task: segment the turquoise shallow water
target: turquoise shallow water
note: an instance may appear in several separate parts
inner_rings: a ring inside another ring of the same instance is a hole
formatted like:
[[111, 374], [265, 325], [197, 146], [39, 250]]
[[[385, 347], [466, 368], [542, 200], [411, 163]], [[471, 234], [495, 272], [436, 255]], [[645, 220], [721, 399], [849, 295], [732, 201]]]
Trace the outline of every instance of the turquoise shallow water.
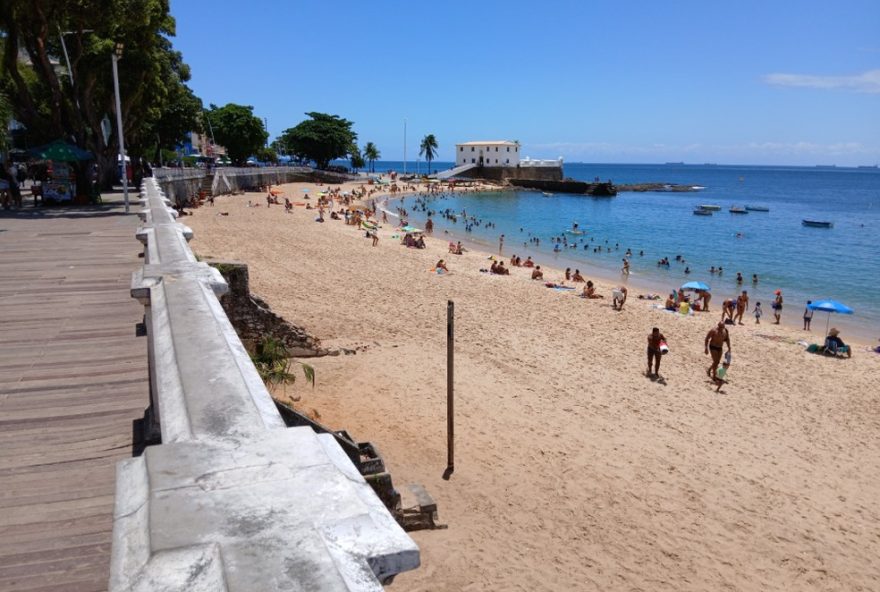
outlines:
[[[859, 329], [861, 336], [880, 336], [880, 256], [880, 169], [667, 165], [609, 165], [565, 164], [565, 176], [587, 180], [598, 176], [618, 183], [659, 182], [699, 185], [706, 188], [696, 193], [623, 193], [612, 199], [522, 191], [447, 196], [431, 201], [428, 209], [462, 211], [496, 227], [475, 226], [468, 235], [497, 246], [499, 234], [505, 234], [505, 256], [515, 253], [551, 264], [554, 257], [552, 240], [575, 222], [588, 233], [567, 238], [578, 242], [578, 249], [564, 249], [564, 257], [597, 266], [614, 275], [627, 248], [632, 249], [632, 278], [651, 282], [666, 290], [691, 279], [709, 282], [716, 300], [737, 294], [736, 271], [747, 277], [743, 285], [769, 314], [774, 289], [784, 290], [787, 316], [799, 316], [807, 299], [835, 298], [856, 309], [856, 315], [848, 319], [832, 318], [832, 322]], [[465, 236], [464, 224], [435, 216], [437, 230]], [[731, 205], [769, 206], [770, 212], [735, 215], [727, 211]], [[719, 204], [723, 209], [709, 218], [691, 214], [696, 204]], [[833, 229], [805, 228], [801, 219], [832, 220]], [[688, 276], [673, 257], [682, 255], [693, 272]], [[657, 259], [666, 256], [673, 262], [670, 269], [656, 267]], [[724, 276], [711, 275], [708, 270], [711, 265], [724, 267]], [[426, 214], [414, 211], [411, 220], [423, 224]], [[530, 234], [541, 239], [540, 248], [527, 243]], [[751, 274], [759, 275], [758, 286], [751, 286]], [[413, 210], [414, 199], [406, 199], [406, 208]], [[602, 253], [592, 252], [595, 245], [603, 245]]]

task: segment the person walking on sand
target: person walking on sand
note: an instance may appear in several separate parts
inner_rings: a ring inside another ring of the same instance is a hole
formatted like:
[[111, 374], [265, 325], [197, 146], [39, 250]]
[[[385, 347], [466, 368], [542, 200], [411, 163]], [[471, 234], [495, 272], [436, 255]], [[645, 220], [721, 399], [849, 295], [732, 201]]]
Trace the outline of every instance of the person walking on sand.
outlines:
[[621, 311], [627, 297], [627, 288], [624, 286], [619, 286], [612, 290], [612, 308], [616, 310]]
[[746, 290], [743, 290], [741, 294], [737, 297], [736, 304], [736, 314], [734, 320], [735, 323], [736, 321], [739, 325], [743, 325], [742, 319], [744, 312], [748, 309], [749, 300], [748, 295]]
[[803, 318], [803, 330], [809, 331], [811, 330], [810, 326], [814, 311], [810, 307], [813, 301], [808, 300], [804, 311]]
[[503, 251], [504, 238], [505, 238], [504, 234], [501, 234], [499, 238], [499, 253], [500, 255]]
[[708, 332], [705, 338], [704, 343], [705, 354], [709, 355], [711, 353], [712, 364], [707, 370], [707, 374], [713, 381], [716, 377], [716, 372], [721, 360], [723, 345], [726, 344], [728, 353], [732, 350], [728, 332], [722, 320], [715, 327]]
[[783, 306], [783, 298], [781, 290], [775, 290], [775, 299], [772, 307], [774, 311], [775, 324], [780, 324], [781, 318], [781, 314]]
[[[656, 326], [647, 337], [648, 342], [647, 347], [647, 370], [646, 375], [649, 377], [659, 377], [659, 371], [660, 363], [666, 344], [666, 338]], [[654, 370], [652, 375], [652, 362]]]
[[755, 315], [755, 320], [756, 324], [760, 324], [760, 319], [762, 316], [761, 302], [757, 302], [753, 311], [754, 317]]

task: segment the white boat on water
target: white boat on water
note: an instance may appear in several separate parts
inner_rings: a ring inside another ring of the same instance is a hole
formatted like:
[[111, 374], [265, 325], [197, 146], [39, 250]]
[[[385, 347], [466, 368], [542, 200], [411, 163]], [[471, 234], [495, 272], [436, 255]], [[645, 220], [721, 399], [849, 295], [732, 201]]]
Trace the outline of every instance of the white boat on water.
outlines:
[[754, 206], [746, 205], [745, 210], [752, 212], [768, 212], [770, 211], [769, 207], [759, 206]]
[[742, 207], [733, 206], [729, 208], [729, 212], [732, 214], [748, 214], [748, 210], [747, 209]]
[[553, 196], [554, 194], [550, 192], [543, 192], [541, 193], [545, 196]]
[[722, 210], [720, 205], [710, 204], [702, 204], [697, 207], [700, 209], [710, 211], [718, 211]]
[[693, 210], [693, 214], [695, 215], [704, 216], [711, 216], [713, 215], [713, 211], [705, 209], [701, 207], [698, 207]]

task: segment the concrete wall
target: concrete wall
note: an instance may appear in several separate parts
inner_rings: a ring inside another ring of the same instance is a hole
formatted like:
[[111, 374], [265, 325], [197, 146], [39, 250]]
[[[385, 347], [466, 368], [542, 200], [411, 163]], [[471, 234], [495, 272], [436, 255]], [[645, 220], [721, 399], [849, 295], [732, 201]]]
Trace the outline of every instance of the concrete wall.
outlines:
[[175, 212], [154, 178], [147, 178], [142, 189], [142, 226], [136, 235], [144, 245], [144, 265], [132, 277], [132, 295], [145, 306], [150, 372], [150, 426], [161, 434], [161, 444], [147, 447], [142, 456], [120, 462], [117, 470], [110, 591], [172, 591], [247, 592], [259, 590], [376, 591], [398, 573], [418, 567], [420, 553], [330, 434], [318, 434], [309, 427], [287, 428], [217, 297], [228, 293], [228, 284], [216, 269], [196, 260], [187, 243], [193, 232], [175, 220]]
[[563, 177], [563, 170], [562, 166], [554, 167], [545, 166], [533, 167], [528, 166], [510, 167], [492, 167], [484, 166], [469, 170], [462, 173], [459, 176], [464, 178], [485, 179], [499, 182], [511, 179], [528, 179], [552, 181], [561, 181]]

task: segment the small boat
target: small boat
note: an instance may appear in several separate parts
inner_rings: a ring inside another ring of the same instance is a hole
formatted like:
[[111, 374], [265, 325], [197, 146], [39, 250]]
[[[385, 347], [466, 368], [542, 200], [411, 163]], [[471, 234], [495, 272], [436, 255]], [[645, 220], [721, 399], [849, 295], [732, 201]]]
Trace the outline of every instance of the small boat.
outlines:
[[698, 207], [693, 210], [693, 214], [695, 215], [706, 216], [712, 216], [713, 214], [714, 213], [710, 210], [705, 209], [700, 207]]
[[541, 193], [545, 196], [553, 196], [554, 194], [550, 192], [543, 192]]
[[722, 210], [720, 205], [708, 204], [702, 204], [698, 206], [699, 209], [711, 211], [718, 211]]
[[740, 207], [732, 206], [734, 207], [729, 208], [729, 212], [732, 214], [747, 214], [748, 210], [744, 208]]
[[754, 212], [770, 212], [769, 207], [759, 206], [752, 206], [746, 205], [745, 208], [747, 211]]
[[828, 221], [821, 221], [807, 220], [802, 220], [802, 225], [806, 227], [827, 228], [833, 228], [833, 223]]
[[572, 235], [583, 235], [584, 231], [576, 229], [569, 229], [565, 231], [565, 232]]

